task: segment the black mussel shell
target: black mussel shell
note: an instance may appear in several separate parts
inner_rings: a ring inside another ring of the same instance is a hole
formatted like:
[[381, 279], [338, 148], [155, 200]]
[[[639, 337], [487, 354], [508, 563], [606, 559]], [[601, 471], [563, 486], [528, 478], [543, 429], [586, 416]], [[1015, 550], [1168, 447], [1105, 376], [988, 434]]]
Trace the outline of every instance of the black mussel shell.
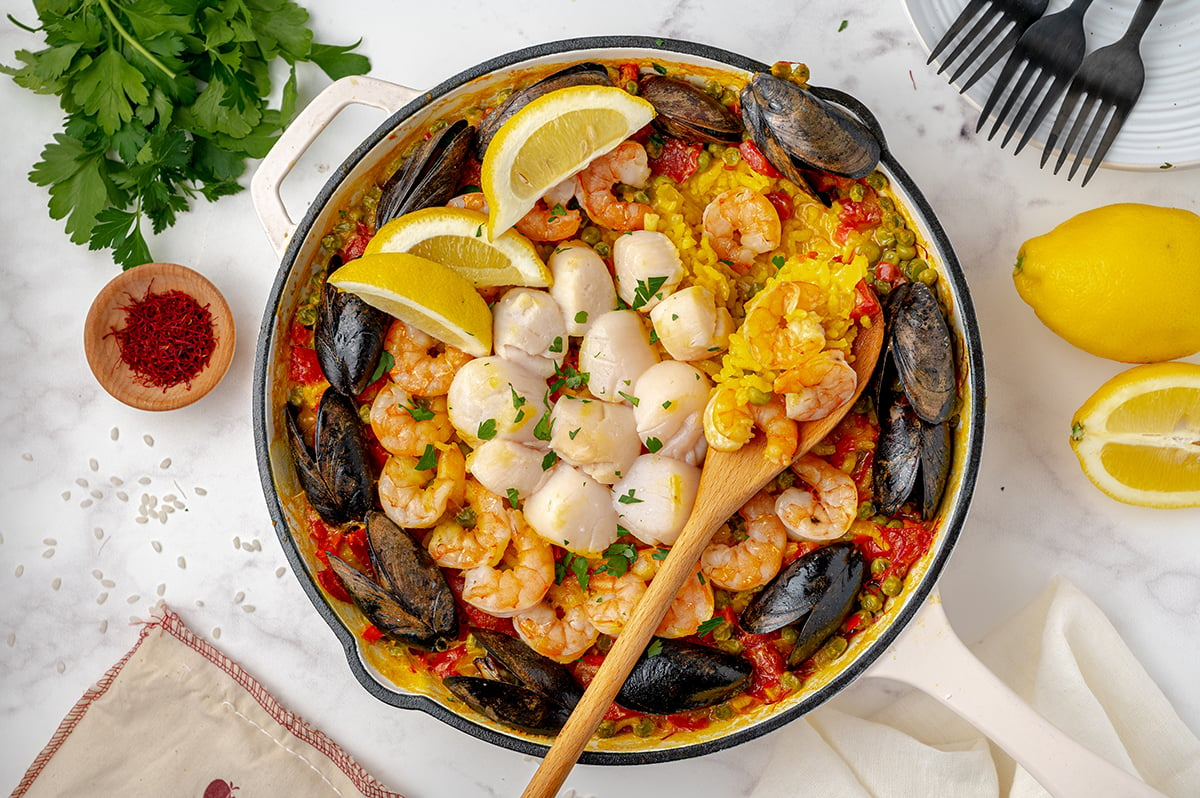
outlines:
[[908, 498], [917, 484], [921, 465], [922, 423], [907, 403], [895, 402], [879, 414], [880, 433], [877, 441], [873, 466], [873, 477], [875, 497], [879, 512], [885, 515], [893, 515]]
[[672, 639], [656, 639], [638, 661], [615, 698], [616, 702], [625, 708], [653, 714], [670, 714], [715, 705], [738, 693], [748, 684], [753, 667], [744, 659], [711, 647]]
[[814, 611], [829, 592], [843, 594], [853, 585], [852, 593], [856, 595], [862, 576], [862, 556], [851, 543], [836, 542], [816, 549], [794, 560], [758, 593], [751, 600], [740, 616], [739, 623], [745, 631], [755, 634], [765, 634], [796, 622]]
[[300, 483], [313, 507], [326, 522], [339, 525], [362, 519], [372, 504], [374, 489], [366, 436], [352, 400], [337, 391], [326, 390], [319, 401], [315, 431], [315, 451], [310, 453], [293, 415], [287, 412], [285, 422], [290, 447]]
[[950, 332], [940, 305], [928, 285], [918, 281], [894, 304], [891, 343], [891, 351], [906, 395], [918, 417], [932, 425], [948, 420], [952, 412], [956, 390], [955, 366]]
[[639, 95], [654, 106], [656, 113], [653, 125], [664, 133], [688, 142], [711, 143], [740, 143], [744, 130], [742, 122], [729, 108], [694, 84], [684, 80], [655, 74], [642, 77], [639, 86]]
[[[319, 364], [326, 378], [334, 389], [344, 394], [355, 396], [366, 388], [375, 370], [384, 347], [384, 341], [391, 319], [386, 313], [369, 305], [353, 293], [339, 290], [327, 283], [323, 286], [314, 333], [314, 347]], [[337, 267], [331, 263], [330, 271]]]
[[796, 84], [767, 73], [755, 73], [740, 94], [745, 122], [758, 144], [760, 138], [773, 140], [779, 147], [772, 147], [776, 154], [785, 154], [797, 166], [855, 179], [868, 175], [876, 168], [882, 153], [881, 144], [866, 125], [835, 104]]
[[938, 507], [949, 476], [952, 453], [952, 434], [951, 425], [949, 421], [934, 425], [921, 423], [921, 451], [922, 517], [927, 520], [933, 517]]
[[458, 636], [458, 619], [454, 595], [443, 573], [423, 546], [409, 533], [398, 526], [381, 511], [372, 511], [367, 514], [366, 525], [372, 563], [381, 583], [391, 591], [406, 609], [424, 621], [434, 633], [450, 640]]
[[376, 225], [377, 229], [393, 219], [423, 208], [444, 205], [455, 193], [463, 165], [471, 149], [476, 130], [464, 120], [458, 120], [437, 132], [417, 149], [413, 154], [382, 186], [376, 210]]
[[837, 554], [838, 565], [830, 570], [828, 588], [800, 624], [795, 646], [788, 656], [788, 667], [797, 667], [814, 654], [839, 628], [856, 604], [865, 574], [865, 562], [859, 550], [848, 543], [843, 545], [847, 548]]
[[548, 699], [562, 705], [568, 710], [573, 709], [583, 695], [583, 689], [568, 669], [563, 665], [539, 654], [519, 639], [502, 633], [472, 628], [472, 635], [503, 668], [510, 675], [524, 686], [541, 694]]
[[368, 619], [385, 635], [400, 642], [429, 650], [444, 649], [448, 641], [441, 635], [432, 630], [424, 620], [410, 612], [396, 596], [367, 577], [333, 554], [328, 554], [328, 563], [354, 602]]
[[479, 677], [454, 675], [447, 677], [442, 681], [451, 692], [474, 710], [496, 722], [536, 734], [555, 735], [562, 728], [571, 712], [560, 703], [550, 700], [538, 692], [516, 684]]
[[583, 62], [558, 71], [511, 95], [480, 122], [475, 140], [475, 150], [477, 158], [482, 160], [489, 144], [498, 129], [514, 114], [533, 100], [555, 90], [574, 86], [587, 85], [612, 86], [607, 70], [603, 65], [593, 62]]

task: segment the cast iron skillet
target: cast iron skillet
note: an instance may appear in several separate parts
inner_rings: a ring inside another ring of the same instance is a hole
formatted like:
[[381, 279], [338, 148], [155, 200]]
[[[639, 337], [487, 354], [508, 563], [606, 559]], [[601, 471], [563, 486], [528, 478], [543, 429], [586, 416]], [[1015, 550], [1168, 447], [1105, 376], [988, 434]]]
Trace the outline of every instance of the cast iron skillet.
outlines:
[[[769, 71], [769, 65], [718, 48], [670, 39], [620, 36], [578, 39], [531, 46], [479, 64], [422, 93], [368, 79], [348, 78], [336, 83], [304, 111], [264, 161], [251, 184], [257, 210], [282, 261], [265, 309], [255, 358], [253, 419], [258, 463], [268, 507], [284, 551], [305, 592], [344, 646], [351, 672], [369, 693], [393, 706], [420, 710], [482, 740], [527, 754], [543, 755], [548, 747], [535, 739], [488, 724], [481, 718], [457, 713], [427, 696], [400, 691], [364, 664], [356, 637], [322, 594], [293, 535], [294, 522], [282, 497], [297, 494], [293, 468], [281, 432], [285, 402], [280, 389], [287, 363], [287, 326], [295, 309], [299, 289], [308, 280], [308, 263], [334, 209], [344, 205], [365, 174], [380, 165], [381, 154], [434, 105], [508, 71], [544, 64], [625, 58], [652, 58], [722, 67], [734, 72]], [[981, 346], [975, 315], [964, 276], [948, 239], [926, 199], [884, 144], [880, 167], [903, 202], [938, 271], [957, 352], [962, 413], [955, 434], [953, 471], [937, 517], [935, 541], [928, 555], [909, 572], [900, 601], [876, 624], [873, 639], [859, 641], [841, 660], [840, 670], [816, 689], [801, 691], [801, 699], [781, 701], [772, 713], [757, 722], [701, 742], [636, 750], [587, 750], [579, 760], [586, 764], [639, 764], [661, 762], [706, 754], [756, 738], [810, 711], [862, 676], [895, 640], [929, 597], [962, 529], [976, 479], [982, 448], [984, 380]], [[300, 153], [341, 108], [357, 102], [396, 111], [335, 169], [298, 224], [292, 222], [279, 199], [278, 186]], [[821, 91], [859, 117], [884, 142], [883, 130], [868, 109], [855, 98], [834, 90]]]

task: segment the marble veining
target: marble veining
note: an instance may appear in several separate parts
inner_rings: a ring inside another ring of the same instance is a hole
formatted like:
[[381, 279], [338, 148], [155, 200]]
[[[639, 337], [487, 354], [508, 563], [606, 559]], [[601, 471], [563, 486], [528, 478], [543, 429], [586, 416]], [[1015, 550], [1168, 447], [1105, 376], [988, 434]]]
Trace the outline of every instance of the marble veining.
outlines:
[[[0, 785], [14, 786], [77, 697], [134, 643], [136, 620], [160, 599], [266, 685], [281, 702], [333, 737], [386, 785], [411, 797], [516, 795], [535, 769], [536, 760], [479, 742], [419, 712], [398, 711], [373, 699], [351, 678], [341, 649], [291, 575], [266, 510], [255, 465], [250, 413], [254, 341], [277, 263], [246, 193], [199, 205], [151, 244], [157, 258], [196, 267], [220, 287], [234, 311], [239, 337], [231, 372], [215, 391], [192, 408], [152, 415], [120, 406], [96, 385], [83, 358], [82, 322], [92, 298], [117, 271], [102, 255], [70, 244], [46, 211], [46, 194], [25, 176], [61, 120], [52, 98], [31, 95], [0, 76], [0, 138], [7, 146], [0, 168], [4, 292], [0, 304], [0, 508]], [[1198, 210], [1197, 171], [1099, 172], [1086, 189], [1037, 169], [1038, 151], [1031, 147], [1016, 157], [973, 132], [978, 112], [925, 63], [926, 56], [900, 2], [795, 3], [773, 0], [739, 6], [705, 0], [487, 3], [451, 0], [400, 7], [376, 0], [347, 4], [310, 0], [311, 23], [322, 42], [362, 41], [377, 76], [421, 89], [498, 54], [542, 41], [614, 33], [666, 36], [708, 43], [765, 61], [803, 60], [818, 83], [853, 91], [883, 122], [892, 151], [921, 187], [953, 242], [974, 297], [986, 354], [988, 386], [984, 459], [968, 525], [939, 583], [948, 615], [963, 639], [974, 641], [1039, 593], [1056, 573], [1068, 577], [1102, 607], [1193, 731], [1200, 731], [1200, 699], [1193, 676], [1200, 649], [1196, 620], [1200, 606], [1200, 511], [1158, 512], [1116, 505], [1095, 491], [1080, 472], [1065, 439], [1070, 416], [1095, 387], [1124, 367], [1074, 350], [1043, 327], [1012, 289], [1010, 270], [1019, 244], [1077, 212], [1113, 201], [1143, 201]], [[730, 750], [682, 762], [626, 768], [578, 767], [567, 780], [568, 794], [582, 798], [661, 794], [745, 796], [772, 757], [773, 734]], [[323, 153], [298, 165], [288, 197], [296, 217], [339, 159], [380, 122], [378, 115], [352, 116], [332, 127]], [[894, 698], [895, 685], [863, 680], [833, 700], [836, 707]], [[12, 63], [15, 49], [40, 47], [40, 41], [7, 23], [0, 25], [0, 62]], [[322, 75], [301, 69], [303, 104], [325, 83]], [[144, 511], [142, 493], [155, 498], [154, 517]], [[24, 7], [12, 13], [29, 23], [33, 13]]]

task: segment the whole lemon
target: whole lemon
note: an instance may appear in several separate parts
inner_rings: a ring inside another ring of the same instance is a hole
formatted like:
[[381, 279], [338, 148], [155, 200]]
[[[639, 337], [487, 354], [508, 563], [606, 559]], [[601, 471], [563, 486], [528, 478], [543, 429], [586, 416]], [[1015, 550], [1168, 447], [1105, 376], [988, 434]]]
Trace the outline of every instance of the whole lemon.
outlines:
[[1094, 355], [1130, 363], [1155, 362], [1185, 357], [1200, 350], [1200, 216], [1188, 210], [1134, 203], [1105, 205], [1076, 215], [1045, 234], [1026, 241], [1019, 250], [1013, 277], [1018, 292], [1047, 327], [1074, 345]]

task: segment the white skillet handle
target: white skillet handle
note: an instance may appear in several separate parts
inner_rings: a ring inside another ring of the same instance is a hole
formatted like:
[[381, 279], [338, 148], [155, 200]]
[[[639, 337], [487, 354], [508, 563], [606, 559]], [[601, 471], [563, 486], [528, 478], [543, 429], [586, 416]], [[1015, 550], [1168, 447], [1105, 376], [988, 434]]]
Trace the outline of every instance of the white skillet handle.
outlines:
[[296, 117], [286, 129], [258, 167], [251, 180], [251, 196], [258, 216], [272, 246], [278, 255], [283, 254], [296, 227], [280, 196], [280, 185], [309, 147], [341, 111], [352, 105], [363, 105], [394, 113], [419, 94], [417, 90], [367, 76], [350, 76], [335, 81], [312, 100]]
[[1101, 795], [1134, 798], [1163, 798], [1162, 794], [1073, 740], [1032, 708], [979, 661], [953, 631], [944, 612], [939, 594], [935, 591], [885, 655], [864, 674], [896, 680], [917, 687], [974, 725], [1024, 767], [1055, 798], [1094, 798]]

